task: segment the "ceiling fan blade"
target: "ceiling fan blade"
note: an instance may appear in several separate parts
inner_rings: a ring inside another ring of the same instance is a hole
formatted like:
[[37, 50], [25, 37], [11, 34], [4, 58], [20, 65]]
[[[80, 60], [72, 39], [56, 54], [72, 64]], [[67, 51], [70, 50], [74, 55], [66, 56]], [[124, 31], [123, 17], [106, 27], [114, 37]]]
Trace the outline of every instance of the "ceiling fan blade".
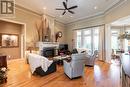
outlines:
[[73, 9], [79, 7], [77, 6], [73, 6], [69, 8], [67, 9]]
[[67, 11], [73, 14], [76, 14], [72, 11], [69, 10]]
[[56, 10], [66, 10], [61, 8], [60, 8], [56, 8]]
[[67, 5], [64, 1], [63, 4], [66, 10], [67, 8], [68, 10]]
[[61, 14], [63, 15], [67, 12], [65, 11]]
[[65, 1], [68, 2], [68, 0]]

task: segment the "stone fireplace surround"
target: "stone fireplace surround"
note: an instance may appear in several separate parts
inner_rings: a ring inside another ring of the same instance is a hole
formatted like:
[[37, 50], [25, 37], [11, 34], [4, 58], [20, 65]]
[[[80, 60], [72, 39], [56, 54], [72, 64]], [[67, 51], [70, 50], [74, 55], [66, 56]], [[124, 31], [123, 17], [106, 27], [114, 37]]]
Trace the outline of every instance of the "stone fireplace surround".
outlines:
[[59, 43], [57, 42], [37, 42], [36, 45], [36, 47], [40, 48], [39, 49], [39, 54], [45, 56], [43, 54], [45, 53], [43, 53], [45, 49], [55, 48], [53, 49], [55, 49], [54, 54], [54, 55], [58, 55], [58, 53]]

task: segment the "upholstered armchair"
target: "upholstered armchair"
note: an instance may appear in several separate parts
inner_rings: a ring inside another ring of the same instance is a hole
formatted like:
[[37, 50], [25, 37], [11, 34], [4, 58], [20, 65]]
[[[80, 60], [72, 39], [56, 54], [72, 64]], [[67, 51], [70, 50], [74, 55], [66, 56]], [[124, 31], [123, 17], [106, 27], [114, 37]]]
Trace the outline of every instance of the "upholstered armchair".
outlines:
[[86, 55], [85, 65], [92, 66], [94, 66], [95, 60], [98, 53], [98, 52], [99, 51], [95, 50], [93, 55]]
[[84, 65], [85, 67], [84, 62], [86, 58], [86, 57], [85, 53], [81, 53], [79, 54], [72, 54], [71, 56], [71, 60], [72, 61], [68, 62], [65, 60], [63, 61], [64, 65], [64, 71], [67, 76], [71, 79], [77, 77], [82, 76], [84, 72]]

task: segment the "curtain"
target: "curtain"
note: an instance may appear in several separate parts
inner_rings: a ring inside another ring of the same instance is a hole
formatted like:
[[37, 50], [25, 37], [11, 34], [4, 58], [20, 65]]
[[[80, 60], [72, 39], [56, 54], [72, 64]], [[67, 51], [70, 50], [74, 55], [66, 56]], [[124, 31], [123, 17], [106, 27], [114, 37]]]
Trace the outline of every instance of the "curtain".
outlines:
[[100, 28], [99, 31], [99, 60], [105, 61], [105, 26], [104, 25], [99, 27]]

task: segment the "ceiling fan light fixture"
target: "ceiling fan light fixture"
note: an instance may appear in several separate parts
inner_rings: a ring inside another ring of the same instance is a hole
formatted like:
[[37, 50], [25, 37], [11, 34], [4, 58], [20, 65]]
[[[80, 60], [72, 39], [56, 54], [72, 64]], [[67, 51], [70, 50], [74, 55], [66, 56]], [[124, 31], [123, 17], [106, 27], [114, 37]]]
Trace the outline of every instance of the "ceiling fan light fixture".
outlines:
[[68, 12], [72, 14], [74, 14], [76, 13], [71, 10], [74, 9], [78, 7], [77, 5], [69, 7], [68, 6], [67, 4], [68, 0], [66, 0], [61, 3], [63, 3], [63, 7], [65, 8], [56, 8], [56, 10], [63, 10], [65, 11], [61, 14], [63, 15], [67, 14], [65, 13]]

